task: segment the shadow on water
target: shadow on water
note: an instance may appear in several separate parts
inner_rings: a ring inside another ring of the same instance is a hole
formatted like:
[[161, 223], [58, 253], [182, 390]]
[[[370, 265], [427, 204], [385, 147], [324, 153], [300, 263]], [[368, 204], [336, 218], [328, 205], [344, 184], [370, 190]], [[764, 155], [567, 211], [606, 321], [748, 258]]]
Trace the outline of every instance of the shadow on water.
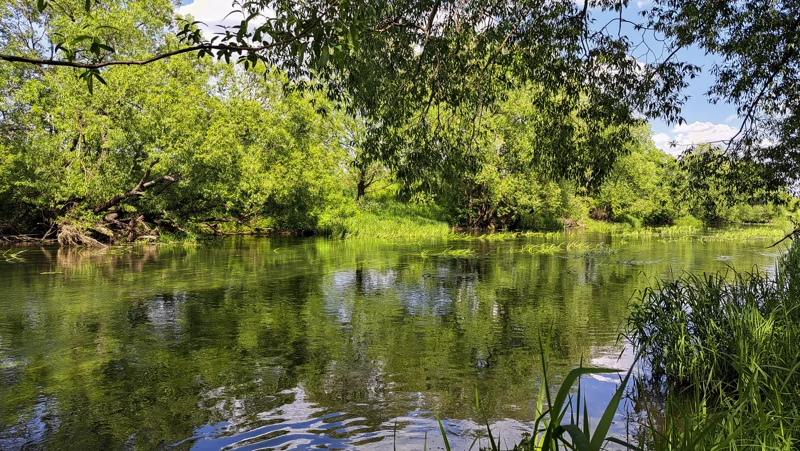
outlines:
[[[727, 264], [772, 264], [760, 246], [724, 243], [642, 241], [620, 245], [607, 236], [595, 239], [618, 250], [614, 253], [535, 255], [521, 251], [527, 240], [502, 242], [394, 243], [364, 241], [232, 239], [211, 247], [119, 247], [100, 251], [28, 247], [21, 262], [0, 262], [0, 449], [246, 449], [308, 447], [384, 449], [395, 441], [399, 450], [443, 446], [434, 414], [441, 416], [455, 449], [466, 448], [485, 430], [474, 404], [476, 388], [495, 431], [511, 446], [531, 425], [540, 375], [539, 341], [542, 331], [552, 330], [552, 371], [563, 375], [580, 361], [614, 365], [621, 347], [616, 340], [626, 318], [628, 298], [650, 278], [685, 269], [715, 270]], [[586, 382], [590, 404], [601, 410], [617, 382], [599, 377]]]

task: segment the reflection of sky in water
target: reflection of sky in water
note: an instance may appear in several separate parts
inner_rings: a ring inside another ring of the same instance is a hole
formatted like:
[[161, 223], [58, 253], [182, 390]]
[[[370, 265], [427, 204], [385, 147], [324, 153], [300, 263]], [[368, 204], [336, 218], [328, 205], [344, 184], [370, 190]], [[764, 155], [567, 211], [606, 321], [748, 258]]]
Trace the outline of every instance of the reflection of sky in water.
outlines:
[[[308, 401], [305, 390], [301, 386], [286, 392], [293, 395], [292, 401], [274, 410], [260, 414], [258, 420], [263, 426], [245, 426], [224, 422], [199, 428], [192, 437], [174, 445], [192, 444], [191, 449], [197, 451], [229, 449], [244, 450], [330, 448], [337, 449], [382, 450], [393, 445], [402, 450], [420, 449], [420, 443], [427, 442], [429, 449], [444, 449], [444, 443], [434, 412], [412, 408], [416, 404], [425, 404], [414, 399], [425, 397], [422, 393], [409, 394], [408, 404], [410, 409], [406, 415], [390, 419], [375, 427], [367, 426], [365, 418], [351, 416], [343, 412], [330, 412]], [[444, 420], [443, 424], [453, 449], [468, 449], [478, 436], [484, 447], [488, 445], [485, 426], [470, 420]], [[525, 433], [530, 430], [531, 424], [510, 420], [503, 420], [492, 423], [493, 433], [501, 432], [501, 436], [510, 444], [520, 441]]]
[[[291, 396], [291, 401], [271, 411], [259, 413], [256, 421], [227, 421], [198, 428], [193, 436], [175, 445], [192, 443], [191, 449], [198, 451], [227, 449], [254, 450], [269, 448], [294, 449], [319, 448], [381, 450], [393, 445], [402, 450], [416, 450], [426, 441], [431, 449], [444, 449], [444, 444], [434, 412], [425, 409], [424, 392], [407, 394], [408, 414], [384, 421], [378, 427], [370, 426], [365, 418], [350, 415], [344, 412], [331, 412], [309, 401], [304, 388], [300, 386], [282, 393]], [[621, 369], [619, 377], [611, 375], [590, 375], [582, 378], [581, 383], [592, 424], [596, 424], [618, 387], [620, 379], [633, 364], [634, 357], [630, 349], [610, 346], [595, 348], [587, 366]], [[445, 419], [443, 423], [452, 449], [467, 449], [478, 439], [485, 447], [489, 444], [485, 424], [470, 420]], [[510, 447], [521, 440], [532, 429], [532, 423], [505, 419], [491, 422], [493, 435], [502, 438]], [[627, 408], [624, 404], [615, 417], [610, 433], [625, 438], [625, 412]]]
[[6, 450], [19, 449], [26, 449], [27, 445], [31, 443], [41, 443], [45, 438], [47, 433], [52, 431], [58, 429], [60, 422], [58, 418], [51, 415], [56, 409], [55, 403], [42, 396], [37, 399], [34, 406], [31, 417], [27, 419], [23, 419], [21, 423], [12, 429], [5, 431], [0, 430], [0, 449]]
[[186, 301], [187, 297], [187, 293], [181, 293], [171, 296], [165, 296], [161, 295], [157, 296], [147, 304], [147, 315], [152, 328], [159, 333], [171, 335], [175, 337], [179, 336], [181, 331], [180, 322], [180, 313], [182, 306]]
[[452, 276], [449, 268], [441, 267], [434, 273], [426, 273], [413, 282], [400, 281], [395, 270], [369, 270], [358, 269], [354, 271], [339, 271], [334, 273], [324, 283], [323, 293], [326, 313], [336, 318], [343, 324], [351, 323], [354, 299], [358, 296], [365, 298], [381, 296], [391, 296], [404, 306], [409, 315], [428, 315], [441, 316], [447, 312], [452, 301], [452, 281], [459, 285], [458, 297], [466, 296], [478, 301], [472, 294], [472, 276]]

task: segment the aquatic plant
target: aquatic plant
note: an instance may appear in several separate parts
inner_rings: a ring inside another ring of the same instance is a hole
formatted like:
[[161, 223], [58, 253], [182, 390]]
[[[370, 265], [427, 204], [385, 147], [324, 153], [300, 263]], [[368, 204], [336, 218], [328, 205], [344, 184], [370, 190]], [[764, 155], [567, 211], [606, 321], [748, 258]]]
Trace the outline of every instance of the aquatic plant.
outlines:
[[554, 255], [560, 253], [570, 254], [574, 257], [582, 257], [592, 255], [607, 255], [619, 251], [603, 243], [591, 243], [580, 241], [568, 241], [570, 242], [550, 243], [532, 243], [523, 245], [518, 251], [519, 252], [537, 255]]
[[[592, 428], [589, 419], [587, 401], [582, 391], [581, 380], [583, 376], [590, 374], [617, 374], [623, 371], [616, 369], [583, 367], [582, 364], [568, 373], [553, 397], [548, 374], [550, 342], [549, 337], [545, 343], [541, 344], [541, 357], [542, 373], [535, 411], [535, 418], [531, 433], [510, 450], [515, 451], [554, 451], [563, 450], [586, 451], [601, 451], [609, 443], [635, 450], [635, 446], [617, 437], [609, 435], [609, 431], [623, 397], [625, 390], [633, 372], [633, 367], [620, 379], [620, 384], [605, 409], [597, 424]], [[482, 447], [480, 440], [476, 438], [479, 449], [491, 451], [501, 451], [500, 441], [493, 436], [491, 426], [482, 411], [479, 394], [476, 389], [476, 411], [483, 416], [488, 439], [487, 447]], [[436, 417], [447, 451], [451, 449], [445, 429], [437, 415]], [[571, 392], [577, 384], [576, 393]]]
[[477, 256], [477, 252], [473, 249], [455, 249], [449, 248], [439, 253], [431, 254], [425, 254], [438, 257], [461, 258], [471, 258]]
[[14, 251], [13, 249], [6, 249], [0, 256], [0, 260], [11, 263], [16, 262], [20, 262], [24, 260], [19, 256], [25, 252], [24, 248], [23, 250]]

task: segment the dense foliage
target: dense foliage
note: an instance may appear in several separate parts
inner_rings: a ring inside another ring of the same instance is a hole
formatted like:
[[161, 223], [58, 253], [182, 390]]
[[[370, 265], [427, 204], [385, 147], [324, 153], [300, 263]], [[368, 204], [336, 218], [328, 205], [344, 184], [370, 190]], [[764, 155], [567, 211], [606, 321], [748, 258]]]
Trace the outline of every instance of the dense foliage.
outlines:
[[[555, 229], [591, 218], [657, 226], [692, 217], [707, 223], [771, 221], [796, 208], [785, 187], [789, 179], [758, 158], [728, 161], [719, 149], [696, 149], [677, 159], [653, 147], [648, 127], [632, 111], [677, 118], [681, 101], [677, 86], [697, 68], [678, 62], [634, 68], [625, 56], [629, 43], [605, 28], [588, 37], [585, 30], [595, 13], [612, 4], [589, 9], [570, 1], [548, 9], [523, 1], [504, 7], [475, 0], [456, 10], [443, 2], [344, 2], [335, 6], [310, 2], [289, 6], [279, 2], [253, 3], [238, 32], [228, 29], [212, 46], [197, 26], [175, 20], [171, 2], [68, 2], [7, 0], [0, 2], [0, 55], [18, 55], [13, 64], [0, 64], [0, 234], [57, 238], [65, 244], [151, 239], [168, 234], [193, 235], [201, 232], [279, 230], [353, 234], [362, 220], [397, 224], [395, 201], [409, 203], [419, 221], [481, 229]], [[277, 18], [262, 23], [257, 13], [273, 7]], [[228, 57], [242, 55], [243, 67], [224, 64]], [[196, 58], [194, 53], [215, 55], [218, 60]]]
[[322, 118], [309, 97], [298, 94], [284, 94], [279, 74], [260, 76], [185, 58], [171, 58], [170, 62], [108, 75], [108, 89], [99, 89], [88, 97], [81, 82], [67, 71], [57, 70], [26, 82], [14, 94], [14, 103], [27, 106], [13, 116], [0, 173], [0, 207], [9, 221], [3, 225], [10, 232], [54, 233], [67, 231], [69, 225], [117, 240], [145, 235], [155, 226], [174, 231], [200, 224], [271, 219], [262, 225], [291, 229], [312, 227], [333, 193], [340, 155], [335, 117]]

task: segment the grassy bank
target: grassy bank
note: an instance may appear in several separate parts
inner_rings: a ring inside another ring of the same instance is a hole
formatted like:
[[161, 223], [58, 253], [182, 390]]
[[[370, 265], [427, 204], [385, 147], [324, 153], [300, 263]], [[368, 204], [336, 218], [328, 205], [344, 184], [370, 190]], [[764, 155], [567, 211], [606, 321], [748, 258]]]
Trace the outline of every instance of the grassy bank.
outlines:
[[[526, 248], [527, 252], [541, 254], [554, 253], [562, 248], [570, 250], [584, 241], [583, 234], [604, 234], [613, 236], [619, 245], [631, 240], [657, 240], [665, 242], [692, 241], [746, 241], [757, 240], [774, 242], [782, 238], [794, 226], [788, 221], [757, 225], [736, 225], [723, 228], [709, 228], [690, 218], [671, 226], [647, 227], [621, 222], [608, 222], [588, 219], [557, 230], [542, 231], [528, 230], [468, 230], [454, 226], [442, 208], [434, 204], [421, 204], [402, 202], [386, 196], [374, 200], [325, 212], [318, 219], [316, 228], [296, 230], [283, 230], [271, 221], [258, 219], [246, 222], [232, 222], [186, 224], [179, 230], [155, 230], [148, 235], [135, 239], [136, 243], [191, 244], [212, 243], [227, 235], [250, 235], [321, 236], [335, 239], [424, 240], [474, 241], [502, 241], [523, 239], [546, 240], [547, 244], [537, 243]], [[45, 239], [26, 236], [8, 236], [7, 241], [13, 243], [56, 243], [55, 238]]]
[[779, 240], [787, 233], [795, 228], [790, 221], [777, 221], [772, 223], [755, 225], [735, 224], [724, 227], [707, 227], [692, 221], [688, 221], [670, 226], [656, 227], [634, 227], [626, 223], [605, 222], [589, 220], [585, 222], [583, 230], [590, 233], [600, 233], [607, 234], [624, 239], [655, 239], [668, 242], [673, 241], [724, 241]]
[[451, 224], [444, 210], [433, 204], [420, 204], [401, 202], [387, 196], [354, 207], [330, 212], [321, 218], [316, 234], [336, 238], [408, 239], [412, 240], [433, 239], [501, 241], [523, 238], [542, 238], [564, 240], [565, 234], [597, 233], [608, 234], [624, 239], [656, 239], [668, 241], [689, 240], [712, 241], [778, 240], [794, 227], [787, 221], [756, 225], [734, 225], [723, 228], [705, 228], [702, 222], [690, 217], [679, 220], [673, 226], [649, 227], [623, 222], [610, 222], [587, 219], [578, 223], [569, 222], [580, 225], [559, 230], [481, 231], [472, 231], [461, 229]]
[[[699, 276], [690, 274], [671, 282], [662, 282], [644, 291], [633, 306], [626, 336], [637, 352], [638, 363], [646, 370], [628, 386], [630, 372], [621, 379], [621, 383], [599, 420], [588, 421], [585, 399], [581, 397], [580, 377], [585, 374], [610, 372], [614, 370], [579, 367], [563, 380], [555, 398], [551, 398], [547, 378], [543, 380], [534, 425], [529, 438], [515, 446], [513, 450], [599, 450], [609, 446], [615, 449], [641, 450], [793, 450], [800, 446], [800, 275], [800, 245], [795, 241], [778, 261], [773, 273], [739, 273], [732, 270]], [[625, 437], [608, 436], [609, 425], [626, 389], [631, 401]], [[487, 426], [489, 437], [487, 449], [500, 449]], [[547, 374], [547, 354], [541, 359]]]
[[319, 234], [336, 238], [413, 239], [436, 239], [454, 236], [453, 229], [442, 218], [442, 213], [439, 208], [434, 205], [423, 205], [387, 200], [366, 202], [357, 207], [331, 213], [322, 218], [318, 230]]

